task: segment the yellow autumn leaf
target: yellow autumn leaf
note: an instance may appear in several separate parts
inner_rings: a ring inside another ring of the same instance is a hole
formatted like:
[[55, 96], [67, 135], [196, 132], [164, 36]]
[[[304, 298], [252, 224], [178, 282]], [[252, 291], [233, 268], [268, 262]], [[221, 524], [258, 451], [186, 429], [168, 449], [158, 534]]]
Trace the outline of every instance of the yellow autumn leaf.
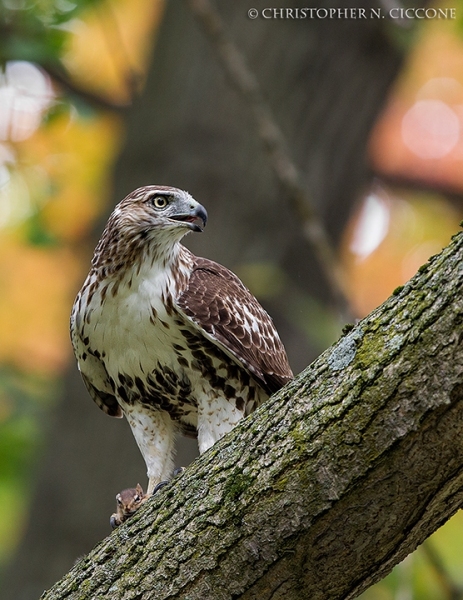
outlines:
[[53, 249], [24, 245], [12, 236], [4, 236], [0, 244], [0, 338], [2, 342], [0, 346], [0, 361], [33, 371], [51, 374], [66, 365], [70, 352], [68, 331], [69, 311], [80, 274], [79, 259], [68, 249]]
[[161, 17], [164, 4], [163, 0], [106, 0], [91, 6], [81, 14], [81, 19], [74, 24], [73, 32], [64, 61], [74, 80], [117, 103], [128, 103], [134, 91], [139, 90], [143, 82], [152, 43], [153, 33]]

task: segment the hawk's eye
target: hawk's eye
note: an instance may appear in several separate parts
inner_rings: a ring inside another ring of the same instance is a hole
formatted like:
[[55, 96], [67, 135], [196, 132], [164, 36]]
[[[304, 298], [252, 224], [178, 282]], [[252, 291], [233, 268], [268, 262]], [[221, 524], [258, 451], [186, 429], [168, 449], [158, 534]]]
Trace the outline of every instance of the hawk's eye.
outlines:
[[161, 209], [166, 207], [168, 203], [167, 197], [163, 196], [154, 196], [151, 201], [155, 208], [157, 208]]

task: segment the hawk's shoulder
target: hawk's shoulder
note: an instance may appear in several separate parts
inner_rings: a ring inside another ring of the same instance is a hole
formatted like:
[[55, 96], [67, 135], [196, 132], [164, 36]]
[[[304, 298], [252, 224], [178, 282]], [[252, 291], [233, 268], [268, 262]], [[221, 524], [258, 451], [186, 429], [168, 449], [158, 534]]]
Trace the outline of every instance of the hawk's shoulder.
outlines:
[[221, 265], [205, 258], [194, 257], [193, 267], [186, 288], [177, 299], [177, 306], [214, 341], [218, 342], [236, 359], [243, 364], [266, 391], [271, 394], [278, 390], [293, 377], [284, 348], [271, 318], [237, 276]]

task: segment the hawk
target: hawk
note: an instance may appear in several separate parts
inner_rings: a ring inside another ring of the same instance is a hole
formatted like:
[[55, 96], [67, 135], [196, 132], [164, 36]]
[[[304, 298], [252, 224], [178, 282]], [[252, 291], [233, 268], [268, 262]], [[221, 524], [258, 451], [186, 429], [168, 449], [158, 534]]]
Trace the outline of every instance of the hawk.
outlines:
[[201, 232], [206, 225], [207, 211], [189, 193], [172, 187], [150, 185], [135, 190], [118, 204], [111, 215], [93, 256], [91, 269], [74, 303], [71, 318], [71, 337], [80, 372], [91, 397], [104, 412], [114, 417], [126, 417], [146, 464], [149, 482], [147, 496], [172, 472], [176, 432], [197, 436], [200, 454], [204, 452], [293, 377], [284, 348], [270, 317], [240, 280], [228, 269], [208, 259], [196, 256], [179, 242], [189, 232]]

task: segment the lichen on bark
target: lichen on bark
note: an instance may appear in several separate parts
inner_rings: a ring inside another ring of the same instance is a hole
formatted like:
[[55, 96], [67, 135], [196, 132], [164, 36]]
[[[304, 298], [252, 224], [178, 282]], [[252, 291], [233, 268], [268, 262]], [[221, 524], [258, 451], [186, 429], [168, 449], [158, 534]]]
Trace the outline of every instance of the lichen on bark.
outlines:
[[353, 598], [385, 574], [460, 508], [463, 498], [463, 327], [463, 234], [459, 233], [442, 253], [429, 261], [417, 275], [328, 350], [294, 380], [199, 459], [84, 558], [59, 582], [42, 596], [42, 600], [117, 598], [260, 599], [299, 598], [322, 599]]

